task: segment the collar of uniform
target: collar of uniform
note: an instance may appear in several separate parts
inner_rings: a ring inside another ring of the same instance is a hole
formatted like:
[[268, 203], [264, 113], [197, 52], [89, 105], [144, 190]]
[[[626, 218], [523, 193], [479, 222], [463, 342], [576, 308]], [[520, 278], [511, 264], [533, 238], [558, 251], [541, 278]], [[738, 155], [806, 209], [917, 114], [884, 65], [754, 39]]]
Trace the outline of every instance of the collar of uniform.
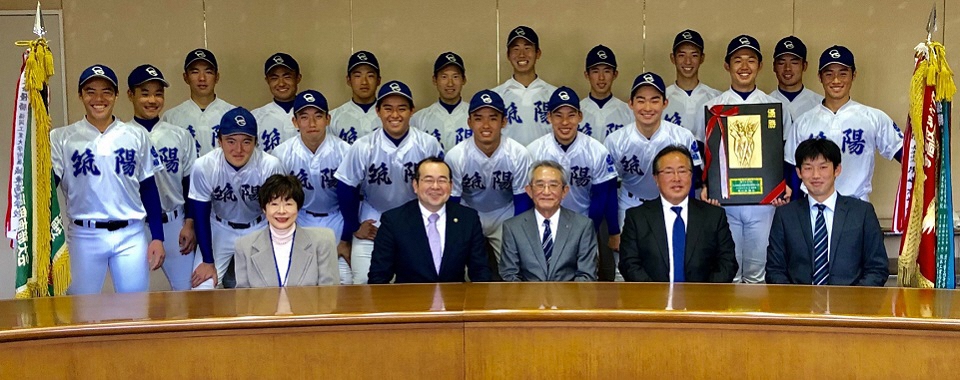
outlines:
[[254, 148], [252, 153], [246, 164], [238, 168], [235, 167], [227, 161], [225, 152], [223, 152], [222, 147], [215, 148], [218, 150], [222, 160], [230, 167], [236, 169], [235, 172], [242, 172], [248, 168], [253, 167], [257, 168], [259, 165], [254, 163], [261, 161], [260, 157], [263, 152], [259, 147]]
[[[116, 116], [112, 116], [113, 119], [111, 123], [106, 127], [102, 133], [106, 134], [105, 133], [110, 130], [115, 126], [121, 123], [123, 123], [117, 119]], [[87, 120], [86, 116], [84, 116], [81, 121], [84, 125], [90, 128], [92, 128], [98, 131], [99, 133], [99, 129]]]
[[192, 98], [188, 99], [187, 102], [197, 109], [203, 112], [214, 107], [219, 103], [217, 102], [222, 102], [222, 101], [219, 97], [215, 95], [215, 97], [213, 101], [209, 104], [208, 104], [206, 108], [202, 109], [199, 106]]
[[738, 92], [733, 89], [732, 87], [725, 92], [736, 97], [736, 99], [741, 99], [744, 101], [748, 101], [752, 98], [756, 96], [758, 92], [763, 93], [762, 91], [759, 91], [759, 87], [755, 86], [754, 90], [750, 92], [746, 99], [744, 99], [740, 96]]
[[645, 140], [650, 141], [654, 141], [657, 136], [662, 133], [664, 129], [666, 124], [673, 124], [661, 119], [657, 130], [653, 133], [649, 139], [641, 133], [638, 126], [635, 121], [631, 124], [633, 132], [639, 137]]
[[508, 87], [515, 88], [535, 88], [542, 87], [547, 83], [540, 78], [539, 79], [539, 75], [531, 82], [529, 86], [525, 86], [519, 82], [514, 79], [512, 75], [506, 82], [508, 85]]
[[[848, 109], [860, 104], [851, 98], [847, 102], [838, 109], [837, 114], [838, 114]], [[834, 114], [831, 110], [825, 106], [825, 100], [821, 100], [820, 105], [821, 110]]]
[[[838, 197], [838, 193], [835, 189], [833, 192], [822, 204], [824, 204], [828, 210], [832, 211], [836, 211], [836, 204]], [[809, 203], [808, 206], [810, 210], [815, 210], [815, 206], [818, 202], [810, 196], [808, 194], [807, 198]]]
[[309, 155], [314, 156], [318, 155], [324, 148], [328, 143], [330, 139], [331, 135], [328, 133], [326, 133], [323, 140], [315, 152], [311, 152], [309, 148], [305, 144], [301, 136], [298, 135], [296, 140], [299, 142], [299, 145], [302, 149], [305, 152]]
[[[508, 138], [507, 136], [501, 135], [501, 140], [494, 152], [488, 157], [492, 159], [497, 156], [504, 148], [503, 148]], [[468, 137], [468, 141], [472, 142], [466, 146], [477, 151], [480, 155], [485, 157], [486, 155], [476, 144], [475, 136]]]

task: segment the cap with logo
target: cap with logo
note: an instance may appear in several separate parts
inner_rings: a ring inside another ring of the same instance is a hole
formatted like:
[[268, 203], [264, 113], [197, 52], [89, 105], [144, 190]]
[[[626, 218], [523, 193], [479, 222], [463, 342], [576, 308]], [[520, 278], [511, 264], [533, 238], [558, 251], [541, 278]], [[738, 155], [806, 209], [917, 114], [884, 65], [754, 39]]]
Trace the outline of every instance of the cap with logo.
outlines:
[[567, 106], [571, 107], [580, 112], [580, 99], [574, 90], [566, 86], [562, 86], [553, 92], [548, 102], [548, 108], [549, 112], [553, 112], [562, 107]]
[[378, 89], [377, 104], [378, 106], [384, 98], [393, 95], [398, 95], [409, 99], [411, 106], [413, 106], [413, 99], [411, 90], [407, 85], [399, 81], [394, 80], [386, 83]]
[[297, 73], [301, 72], [300, 71], [300, 67], [297, 61], [293, 57], [285, 53], [279, 52], [272, 55], [265, 61], [264, 68], [264, 75], [268, 75], [271, 70], [276, 67], [279, 66], [285, 67]]
[[469, 106], [469, 113], [473, 113], [482, 108], [491, 108], [503, 114], [506, 112], [505, 104], [501, 96], [497, 93], [488, 89], [477, 92], [471, 99]]
[[526, 26], [518, 26], [509, 33], [506, 45], [509, 47], [512, 42], [518, 38], [521, 38], [526, 40], [533, 44], [535, 47], [539, 48], [539, 40], [538, 36], [535, 31], [531, 28]]
[[89, 81], [96, 78], [101, 78], [106, 80], [111, 83], [115, 90], [118, 88], [118, 80], [116, 75], [113, 70], [104, 65], [98, 64], [87, 68], [81, 73], [78, 86], [78, 89], [82, 89], [84, 84]]
[[462, 73], [465, 73], [465, 65], [461, 57], [457, 54], [453, 52], [446, 52], [440, 54], [437, 58], [434, 65], [434, 75], [440, 71], [447, 66], [452, 65], [459, 67]]
[[219, 125], [219, 136], [227, 136], [235, 134], [246, 134], [256, 138], [257, 130], [257, 125], [256, 120], [250, 111], [242, 107], [237, 107], [226, 112], [221, 118]]
[[376, 57], [373, 53], [366, 51], [357, 51], [350, 56], [348, 61], [347, 72], [348, 74], [354, 69], [358, 66], [363, 65], [368, 65], [372, 67], [379, 75], [380, 72], [379, 63]]
[[652, 72], [646, 72], [637, 76], [634, 81], [631, 91], [631, 99], [638, 89], [643, 86], [651, 86], [658, 90], [665, 98], [665, 91], [666, 87], [663, 80], [659, 75]]
[[197, 61], [205, 61], [209, 63], [213, 68], [216, 72], [218, 70], [218, 66], [216, 58], [214, 54], [210, 50], [199, 48], [187, 53], [184, 64], [184, 71], [188, 71], [187, 70], [191, 64]]
[[136, 67], [129, 75], [128, 78], [128, 87], [132, 89], [150, 81], [157, 81], [161, 83], [163, 87], [169, 87], [169, 83], [165, 80], [161, 71], [154, 66], [147, 64]]
[[676, 35], [674, 41], [673, 46], [674, 52], [682, 43], [689, 43], [694, 45], [702, 51], [704, 48], [704, 41], [702, 37], [699, 33], [691, 29], [687, 29], [682, 31]]
[[588, 70], [592, 67], [603, 64], [608, 65], [615, 69], [617, 68], [617, 64], [616, 57], [612, 50], [603, 45], [598, 45], [591, 49], [587, 55], [585, 65], [585, 69]]
[[780, 40], [777, 44], [774, 51], [774, 60], [785, 54], [791, 54], [796, 56], [806, 62], [807, 49], [805, 45], [798, 37], [793, 36], [789, 36]]
[[313, 90], [306, 90], [299, 93], [295, 98], [293, 110], [294, 114], [306, 108], [311, 107], [315, 108], [326, 113], [328, 112], [328, 104], [326, 98], [319, 91]]
[[823, 71], [828, 65], [836, 63], [851, 68], [851, 70], [856, 71], [856, 68], [853, 53], [847, 48], [843, 46], [835, 45], [826, 49], [821, 55], [819, 61], [819, 71]]
[[741, 35], [732, 39], [728, 45], [724, 61], [729, 62], [730, 57], [737, 51], [744, 48], [752, 50], [757, 54], [759, 60], [762, 61], [762, 54], [758, 40], [751, 36], [747, 35]]

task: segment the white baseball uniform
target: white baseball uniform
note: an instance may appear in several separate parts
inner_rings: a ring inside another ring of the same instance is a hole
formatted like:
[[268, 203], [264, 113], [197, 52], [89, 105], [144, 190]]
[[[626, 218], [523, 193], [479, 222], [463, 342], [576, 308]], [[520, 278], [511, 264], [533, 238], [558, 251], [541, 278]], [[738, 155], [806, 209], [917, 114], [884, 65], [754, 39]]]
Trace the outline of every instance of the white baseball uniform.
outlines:
[[217, 134], [221, 117], [228, 111], [236, 107], [218, 97], [203, 110], [193, 101], [189, 99], [164, 113], [162, 120], [173, 125], [182, 127], [188, 130], [195, 140], [197, 157], [207, 154], [217, 146]]
[[331, 121], [328, 127], [328, 132], [352, 145], [359, 138], [368, 135], [373, 131], [378, 129], [383, 125], [376, 111], [376, 106], [371, 106], [366, 112], [352, 100], [348, 100], [347, 102], [331, 111]]
[[611, 95], [611, 98], [606, 102], [602, 108], [589, 96], [581, 100], [580, 105], [581, 111], [583, 115], [583, 119], [578, 128], [580, 132], [592, 137], [601, 143], [604, 141], [607, 136], [629, 124], [635, 120], [633, 112], [628, 104]]
[[689, 94], [674, 83], [667, 87], [666, 94], [668, 105], [664, 110], [662, 114], [665, 120], [675, 124], [679, 125], [692, 132], [696, 140], [701, 142], [705, 141], [705, 136], [704, 125], [695, 123], [703, 112], [703, 105], [708, 101], [720, 95], [720, 91], [714, 89], [708, 86], [701, 81]]
[[558, 88], [538, 78], [533, 81], [529, 86], [524, 86], [511, 77], [493, 90], [503, 98], [506, 109], [507, 126], [503, 131], [504, 135], [525, 146], [541, 136], [551, 133], [552, 129], [547, 117], [549, 112], [548, 107], [549, 97]]
[[561, 203], [562, 206], [587, 217], [591, 201], [590, 195], [592, 186], [606, 182], [617, 177], [617, 171], [612, 157], [605, 146], [598, 141], [582, 133], [578, 133], [576, 138], [566, 151], [562, 149], [553, 135], [544, 136], [531, 143], [527, 148], [533, 161], [548, 160], [556, 161], [569, 172], [568, 182], [571, 190]]
[[275, 102], [271, 102], [259, 108], [255, 109], [251, 112], [254, 116], [257, 122], [258, 130], [258, 135], [257, 140], [261, 149], [268, 153], [272, 153], [274, 149], [282, 143], [298, 136], [299, 130], [292, 122], [293, 113], [286, 111]]
[[800, 142], [810, 138], [826, 138], [836, 143], [841, 149], [841, 164], [843, 169], [836, 181], [836, 189], [841, 194], [867, 201], [872, 190], [872, 179], [875, 168], [875, 151], [885, 158], [892, 160], [897, 153], [901, 151], [903, 144], [903, 135], [892, 119], [882, 111], [859, 103], [851, 99], [839, 109], [836, 114], [821, 104], [800, 116], [794, 123], [794, 132], [787, 136], [784, 152], [784, 160], [794, 165], [796, 149]]
[[[72, 282], [68, 294], [85, 294], [100, 293], [109, 267], [116, 292], [147, 292], [149, 284], [148, 243], [143, 221], [147, 214], [139, 193], [141, 182], [153, 176], [159, 163], [146, 130], [115, 120], [102, 133], [85, 119], [73, 124], [52, 130], [50, 134], [52, 167], [54, 174], [61, 179], [60, 186], [66, 198], [68, 219], [72, 220], [67, 229], [67, 243], [71, 253], [70, 258]], [[127, 225], [112, 231], [95, 226], [97, 222], [119, 222]], [[83, 226], [75, 225], [79, 221]]]
[[469, 106], [468, 102], [461, 101], [451, 113], [438, 101], [430, 106], [416, 112], [412, 117], [410, 123], [412, 127], [415, 127], [437, 138], [444, 150], [448, 151], [474, 134], [467, 123], [468, 117]]
[[[379, 227], [380, 214], [416, 198], [412, 188], [416, 165], [423, 159], [432, 156], [442, 157], [443, 152], [438, 141], [434, 137], [412, 127], [399, 145], [395, 145], [386, 135], [385, 131], [378, 131], [359, 138], [347, 151], [334, 177], [345, 185], [360, 188], [362, 199], [360, 206], [359, 221], [374, 220]], [[351, 262], [354, 284], [365, 284], [367, 280], [374, 241], [354, 238], [351, 251]]]
[[817, 106], [820, 106], [825, 97], [809, 89], [804, 87], [796, 97], [791, 102], [778, 88], [769, 93], [770, 96], [781, 101], [784, 107], [790, 114], [791, 119], [795, 122], [799, 117], [801, 115]]

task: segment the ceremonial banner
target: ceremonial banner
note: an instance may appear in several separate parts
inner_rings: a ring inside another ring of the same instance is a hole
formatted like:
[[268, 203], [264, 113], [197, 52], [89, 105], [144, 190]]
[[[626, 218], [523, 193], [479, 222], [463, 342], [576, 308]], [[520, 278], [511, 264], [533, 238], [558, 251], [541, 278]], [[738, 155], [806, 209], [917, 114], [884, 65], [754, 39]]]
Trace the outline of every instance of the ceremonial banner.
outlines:
[[783, 173], [783, 114], [782, 105], [778, 103], [767, 104], [719, 105], [705, 109], [707, 123], [706, 134], [704, 181], [708, 186], [709, 198], [714, 199], [725, 205], [745, 205], [768, 204], [783, 194], [786, 188]]

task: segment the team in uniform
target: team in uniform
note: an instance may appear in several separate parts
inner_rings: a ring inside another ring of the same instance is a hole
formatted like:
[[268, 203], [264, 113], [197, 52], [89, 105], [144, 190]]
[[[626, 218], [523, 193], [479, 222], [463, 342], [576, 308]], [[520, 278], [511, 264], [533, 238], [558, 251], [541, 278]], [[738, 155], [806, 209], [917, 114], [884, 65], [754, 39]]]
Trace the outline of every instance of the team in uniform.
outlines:
[[466, 81], [465, 66], [461, 57], [453, 52], [447, 52], [439, 55], [436, 60], [434, 66], [433, 82], [438, 92], [439, 100], [428, 107], [418, 110], [413, 116], [410, 123], [413, 127], [417, 128], [437, 138], [444, 150], [448, 151], [474, 134], [468, 125], [467, 119], [469, 103], [462, 101], [461, 92]]
[[579, 131], [594, 138], [602, 143], [607, 136], [633, 121], [632, 112], [627, 104], [613, 95], [612, 87], [619, 74], [616, 57], [613, 51], [605, 46], [599, 45], [590, 50], [587, 55], [584, 74], [590, 85], [590, 93], [580, 102], [580, 109], [583, 115], [583, 119], [579, 127]]
[[676, 69], [676, 81], [666, 89], [665, 97], [671, 100], [662, 113], [665, 120], [683, 127], [692, 132], [697, 141], [703, 143], [705, 139], [704, 126], [696, 123], [698, 115], [702, 114], [704, 103], [720, 95], [720, 92], [710, 87], [699, 79], [699, 70], [705, 58], [703, 37], [694, 30], [687, 29], [677, 34], [674, 40], [673, 47], [670, 58]]
[[527, 145], [534, 140], [549, 133], [551, 128], [547, 116], [547, 105], [550, 96], [557, 88], [541, 79], [536, 72], [536, 64], [541, 55], [538, 36], [533, 29], [525, 26], [518, 26], [510, 32], [507, 41], [507, 57], [513, 69], [513, 75], [503, 83], [493, 89], [503, 98], [506, 108], [507, 127], [504, 131], [504, 135], [513, 139], [523, 145]]
[[285, 141], [297, 136], [297, 128], [293, 121], [293, 114], [294, 100], [298, 92], [298, 86], [302, 78], [298, 62], [290, 55], [278, 52], [270, 56], [264, 64], [264, 71], [265, 79], [272, 96], [272, 101], [261, 107], [253, 110], [252, 113], [257, 120], [259, 146], [266, 152], [270, 153], [279, 145]]
[[381, 81], [380, 70], [380, 65], [375, 55], [367, 51], [358, 51], [350, 56], [347, 67], [346, 83], [351, 88], [352, 98], [342, 105], [331, 111], [331, 122], [328, 129], [331, 133], [350, 144], [356, 143], [357, 139], [367, 135], [381, 126], [381, 121], [374, 106], [377, 100], [377, 91]]
[[804, 43], [798, 38], [794, 36], [789, 36], [780, 40], [775, 47], [773, 69], [778, 81], [778, 88], [770, 92], [770, 96], [780, 100], [791, 117], [794, 120], [807, 111], [821, 104], [824, 97], [805, 87], [803, 83], [803, 75], [807, 68], [807, 49]]
[[220, 78], [219, 69], [215, 55], [208, 50], [200, 48], [189, 52], [185, 58], [183, 79], [190, 89], [190, 99], [164, 113], [162, 120], [176, 126], [187, 129], [195, 140], [197, 158], [211, 151], [216, 147], [217, 139], [217, 130], [223, 114], [236, 107], [218, 97], [215, 90]]

